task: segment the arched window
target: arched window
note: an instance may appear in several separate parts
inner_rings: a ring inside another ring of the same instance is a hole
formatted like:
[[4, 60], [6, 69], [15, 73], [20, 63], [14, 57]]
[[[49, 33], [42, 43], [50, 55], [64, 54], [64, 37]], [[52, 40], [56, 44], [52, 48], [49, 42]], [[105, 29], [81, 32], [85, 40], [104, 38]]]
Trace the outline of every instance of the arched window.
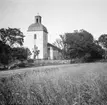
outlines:
[[34, 39], [37, 39], [37, 35], [35, 33], [34, 35]]
[[38, 23], [38, 17], [36, 20], [36, 23]]

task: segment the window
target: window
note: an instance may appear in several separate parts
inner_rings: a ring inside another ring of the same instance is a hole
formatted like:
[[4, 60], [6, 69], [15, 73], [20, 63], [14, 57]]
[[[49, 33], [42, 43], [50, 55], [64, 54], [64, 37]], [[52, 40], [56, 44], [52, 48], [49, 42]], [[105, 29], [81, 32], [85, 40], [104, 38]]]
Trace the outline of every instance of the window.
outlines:
[[37, 37], [35, 33], [34, 35], [34, 39], [37, 39]]
[[36, 23], [38, 23], [38, 19], [36, 19]]

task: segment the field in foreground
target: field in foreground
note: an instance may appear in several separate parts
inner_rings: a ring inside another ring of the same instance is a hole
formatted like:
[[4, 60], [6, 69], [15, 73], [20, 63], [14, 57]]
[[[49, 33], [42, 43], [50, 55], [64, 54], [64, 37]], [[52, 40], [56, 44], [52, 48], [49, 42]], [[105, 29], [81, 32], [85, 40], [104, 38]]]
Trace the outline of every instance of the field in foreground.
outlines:
[[9, 71], [4, 71], [0, 72], [0, 105], [107, 105], [107, 63], [85, 63], [83, 64], [74, 64], [68, 65], [52, 66], [44, 67], [30, 68], [17, 70]]

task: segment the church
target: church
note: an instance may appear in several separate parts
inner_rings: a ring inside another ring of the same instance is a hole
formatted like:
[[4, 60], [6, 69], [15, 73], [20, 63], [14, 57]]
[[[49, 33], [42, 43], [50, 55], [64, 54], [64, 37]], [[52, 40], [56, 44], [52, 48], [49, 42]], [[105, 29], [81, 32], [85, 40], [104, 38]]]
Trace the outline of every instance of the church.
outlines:
[[38, 16], [35, 16], [35, 22], [28, 27], [27, 34], [27, 36], [29, 40], [28, 44], [29, 42], [30, 46], [30, 49], [34, 49], [35, 52], [36, 48], [39, 50], [39, 54], [38, 54], [37, 58], [34, 57], [34, 53], [32, 53], [32, 54], [35, 59], [49, 59], [56, 60], [61, 59], [61, 49], [59, 49], [59, 48], [55, 46], [50, 43], [48, 43], [48, 31], [46, 27], [42, 24], [42, 17], [40, 15], [36, 15]]

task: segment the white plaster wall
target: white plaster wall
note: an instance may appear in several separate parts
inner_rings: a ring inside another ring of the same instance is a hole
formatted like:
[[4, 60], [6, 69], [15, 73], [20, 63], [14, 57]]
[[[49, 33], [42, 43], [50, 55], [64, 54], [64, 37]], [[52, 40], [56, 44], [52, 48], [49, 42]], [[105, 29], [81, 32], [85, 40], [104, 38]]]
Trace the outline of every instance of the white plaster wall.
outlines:
[[57, 50], [56, 50], [52, 47], [50, 47], [50, 59], [57, 59], [55, 60], [61, 59], [61, 53]]
[[50, 59], [53, 59], [53, 49], [54, 48], [50, 47]]
[[46, 32], [43, 32], [43, 55], [44, 59], [47, 59], [48, 57], [48, 51], [47, 47], [48, 37]]
[[53, 57], [54, 59], [58, 59], [58, 51], [57, 50], [53, 50]]
[[33, 58], [33, 54], [34, 44], [34, 32], [26, 32], [25, 43], [24, 41], [26, 48], [27, 46], [30, 50], [32, 54], [31, 57], [32, 58]]
[[40, 59], [43, 59], [43, 31], [37, 31], [35, 32], [37, 37], [36, 38], [36, 46], [38, 47], [38, 51], [39, 49], [40, 51], [38, 58]]
[[[43, 59], [43, 31], [33, 31], [31, 32], [27, 32], [26, 40], [27, 39], [28, 40], [27, 44], [28, 42], [28, 46], [27, 46], [32, 52], [34, 48], [34, 45], [35, 43], [38, 48], [39, 51], [40, 49], [40, 52], [38, 56], [39, 59]], [[34, 40], [34, 34], [36, 34], [36, 40]], [[32, 54], [32, 59], [33, 57], [33, 52]]]
[[48, 59], [50, 59], [50, 48], [49, 46], [47, 50], [49, 51], [47, 51], [48, 55]]

